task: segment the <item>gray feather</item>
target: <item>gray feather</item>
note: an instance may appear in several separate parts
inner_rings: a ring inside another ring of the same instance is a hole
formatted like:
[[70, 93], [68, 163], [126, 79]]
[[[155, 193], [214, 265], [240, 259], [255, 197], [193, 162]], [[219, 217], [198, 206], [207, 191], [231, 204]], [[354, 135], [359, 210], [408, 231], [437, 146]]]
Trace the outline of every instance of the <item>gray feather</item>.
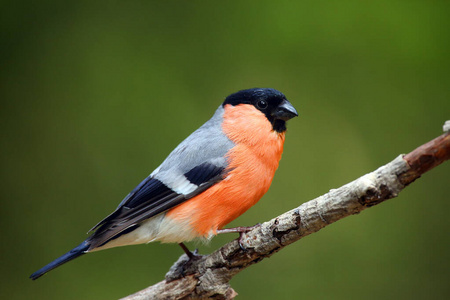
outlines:
[[[225, 156], [228, 151], [236, 145], [222, 132], [222, 123], [224, 110], [222, 106], [219, 106], [212, 118], [209, 120], [178, 145], [164, 161], [151, 175], [153, 177], [167, 184], [168, 183], [176, 184], [174, 181], [178, 175], [182, 175], [194, 168], [206, 162], [216, 165], [216, 166], [226, 168], [227, 164]], [[171, 188], [176, 189], [176, 186], [170, 186]]]

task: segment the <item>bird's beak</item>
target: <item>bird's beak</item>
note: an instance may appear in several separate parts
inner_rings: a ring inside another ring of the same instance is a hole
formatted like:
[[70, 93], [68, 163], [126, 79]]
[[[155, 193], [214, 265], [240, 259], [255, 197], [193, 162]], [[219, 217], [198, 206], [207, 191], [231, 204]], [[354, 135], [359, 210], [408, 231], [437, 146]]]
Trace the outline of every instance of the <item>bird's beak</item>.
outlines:
[[276, 119], [280, 119], [281, 120], [286, 121], [294, 117], [298, 116], [298, 114], [296, 110], [288, 100], [283, 100], [277, 108], [273, 111], [271, 115]]

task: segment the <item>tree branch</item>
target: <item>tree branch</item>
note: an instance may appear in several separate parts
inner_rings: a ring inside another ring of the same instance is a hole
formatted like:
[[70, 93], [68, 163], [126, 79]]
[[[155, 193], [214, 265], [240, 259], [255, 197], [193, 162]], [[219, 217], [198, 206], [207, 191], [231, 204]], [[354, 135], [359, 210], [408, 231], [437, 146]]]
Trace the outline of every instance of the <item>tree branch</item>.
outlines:
[[242, 239], [242, 244], [245, 250], [240, 247], [237, 240], [233, 240], [211, 254], [199, 257], [190, 261], [184, 253], [166, 275], [166, 279], [141, 291], [121, 299], [125, 300], [158, 299], [201, 299], [205, 298], [222, 299], [232, 299], [238, 294], [228, 285], [231, 278], [244, 269], [281, 250], [286, 246], [343, 218], [360, 212], [365, 209], [397, 196], [399, 192], [423, 174], [450, 158], [450, 145], [449, 120], [444, 127], [446, 133], [423, 145], [408, 154], [399, 156], [391, 162], [337, 189], [333, 189], [328, 193], [303, 204], [298, 207], [262, 224], [244, 235]]

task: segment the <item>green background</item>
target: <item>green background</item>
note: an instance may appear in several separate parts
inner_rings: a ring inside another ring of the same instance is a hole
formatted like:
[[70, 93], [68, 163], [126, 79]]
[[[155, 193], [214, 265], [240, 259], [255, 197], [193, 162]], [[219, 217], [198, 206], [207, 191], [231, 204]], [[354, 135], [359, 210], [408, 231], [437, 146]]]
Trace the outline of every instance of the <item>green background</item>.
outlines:
[[[247, 226], [267, 220], [367, 173], [441, 134], [444, 121], [450, 118], [450, 1], [318, 1], [2, 1], [0, 7], [1, 37], [0, 77], [1, 167], [1, 258], [0, 299], [113, 299], [125, 296], [163, 279], [165, 273], [182, 252], [177, 245], [156, 243], [115, 249], [89, 254], [57, 269], [35, 282], [27, 279], [31, 273], [81, 242], [90, 228], [114, 209], [124, 196], [155, 168], [181, 140], [207, 120], [227, 95], [241, 89], [253, 87], [272, 87], [284, 92], [299, 112], [300, 117], [289, 121], [284, 155], [270, 190], [258, 204], [229, 226]], [[288, 247], [272, 257], [242, 272], [232, 280], [232, 285], [243, 299], [448, 299], [450, 288], [448, 211], [450, 207], [450, 163], [446, 163], [419, 179], [394, 199], [336, 223]], [[208, 245], [189, 243], [190, 248], [199, 247], [201, 253], [209, 253], [237, 236], [232, 234], [217, 237]]]

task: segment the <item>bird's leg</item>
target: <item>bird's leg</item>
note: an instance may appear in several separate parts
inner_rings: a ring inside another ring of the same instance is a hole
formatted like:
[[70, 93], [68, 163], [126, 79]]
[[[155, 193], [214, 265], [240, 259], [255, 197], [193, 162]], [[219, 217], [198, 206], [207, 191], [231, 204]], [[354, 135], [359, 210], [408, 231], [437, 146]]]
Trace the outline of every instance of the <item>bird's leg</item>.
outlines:
[[242, 244], [243, 233], [246, 233], [257, 227], [261, 225], [262, 224], [255, 224], [257, 225], [246, 227], [237, 227], [233, 228], [219, 229], [217, 230], [217, 234], [228, 233], [239, 233], [239, 237], [238, 241], [239, 245], [242, 250], [246, 251], [247, 249], [244, 248]]
[[193, 258], [193, 254], [192, 253], [184, 244], [185, 243], [179, 243], [179, 244], [188, 257], [191, 259]]
[[195, 258], [197, 258], [201, 256], [202, 255], [198, 255], [198, 249], [195, 249], [194, 252], [192, 252], [183, 244], [185, 243], [179, 243], [180, 246], [189, 258], [191, 260]]
[[192, 263], [197, 260], [201, 258], [202, 256], [198, 254], [198, 248], [193, 252], [189, 251], [189, 250], [183, 243], [179, 243], [180, 246], [186, 254], [186, 256], [183, 255], [179, 257], [179, 259], [174, 263], [165, 277], [167, 282], [170, 282], [186, 276], [186, 274], [193, 274], [192, 267]]
[[233, 228], [219, 229], [217, 230], [217, 234], [228, 233], [241, 233], [239, 234], [245, 233], [250, 231], [254, 228], [260, 226], [260, 224], [255, 224], [257, 225], [246, 227], [237, 227]]

